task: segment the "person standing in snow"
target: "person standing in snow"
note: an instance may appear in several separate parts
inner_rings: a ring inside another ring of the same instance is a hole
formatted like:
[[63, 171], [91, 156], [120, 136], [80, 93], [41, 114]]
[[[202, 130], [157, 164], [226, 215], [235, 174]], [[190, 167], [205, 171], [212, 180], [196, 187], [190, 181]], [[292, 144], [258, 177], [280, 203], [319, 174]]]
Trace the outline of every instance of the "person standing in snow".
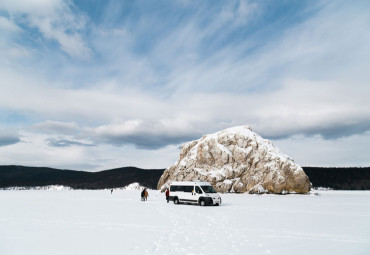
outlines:
[[145, 201], [145, 189], [143, 189], [141, 193], [141, 201]]
[[113, 189], [111, 189], [111, 195], [113, 193]]
[[167, 188], [165, 192], [165, 196], [166, 196], [167, 203], [169, 203], [169, 189]]
[[147, 197], [149, 196], [148, 191], [145, 189], [144, 188], [145, 194], [144, 192], [145, 201], [147, 201]]

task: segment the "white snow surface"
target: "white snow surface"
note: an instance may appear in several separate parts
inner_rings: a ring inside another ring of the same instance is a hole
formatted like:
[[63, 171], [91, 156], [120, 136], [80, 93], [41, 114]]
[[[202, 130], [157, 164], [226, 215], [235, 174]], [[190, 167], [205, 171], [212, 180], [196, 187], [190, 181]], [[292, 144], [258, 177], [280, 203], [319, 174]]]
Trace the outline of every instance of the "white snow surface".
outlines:
[[176, 205], [171, 202], [167, 204], [163, 194], [149, 189], [149, 197], [147, 202], [140, 201], [140, 190], [115, 190], [112, 195], [109, 190], [86, 191], [82, 190], [30, 190], [26, 191], [14, 190], [0, 191], [0, 254], [9, 255], [35, 254], [39, 255], [76, 254], [190, 254], [266, 254], [303, 255], [307, 254], [344, 255], [352, 254], [361, 255], [368, 255], [370, 250], [370, 191], [317, 191], [309, 195], [272, 195], [222, 194], [223, 204], [217, 207], [202, 207], [194, 205]]

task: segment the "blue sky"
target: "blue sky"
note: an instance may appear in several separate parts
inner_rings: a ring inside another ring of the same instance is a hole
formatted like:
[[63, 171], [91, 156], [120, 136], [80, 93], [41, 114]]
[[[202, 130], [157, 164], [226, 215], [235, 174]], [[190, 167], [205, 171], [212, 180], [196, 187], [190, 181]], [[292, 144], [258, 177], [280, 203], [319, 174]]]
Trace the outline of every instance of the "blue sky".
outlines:
[[180, 144], [235, 125], [250, 125], [254, 131], [267, 138], [302, 166], [369, 166], [370, 132], [369, 68], [370, 50], [370, 3], [365, 1], [113, 1], [16, 0], [0, 2], [0, 164], [17, 164], [79, 169], [92, 171], [130, 165], [148, 168], [166, 168], [178, 158]]

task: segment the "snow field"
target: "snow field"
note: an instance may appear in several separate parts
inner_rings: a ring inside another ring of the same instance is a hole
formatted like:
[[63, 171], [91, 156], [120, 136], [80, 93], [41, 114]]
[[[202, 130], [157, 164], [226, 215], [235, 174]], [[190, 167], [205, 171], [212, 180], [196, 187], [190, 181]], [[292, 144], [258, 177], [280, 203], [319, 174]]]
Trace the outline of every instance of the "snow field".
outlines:
[[270, 195], [222, 194], [223, 204], [217, 207], [203, 207], [192, 205], [176, 205], [171, 202], [167, 205], [163, 194], [149, 189], [149, 198], [147, 202], [140, 202], [140, 190], [115, 190], [111, 196], [110, 190], [88, 191], [71, 190], [55, 191], [12, 191], [0, 191], [0, 253], [5, 255], [18, 254], [170, 254], [313, 254], [337, 255], [342, 254], [370, 254], [370, 191], [319, 191], [319, 195]]

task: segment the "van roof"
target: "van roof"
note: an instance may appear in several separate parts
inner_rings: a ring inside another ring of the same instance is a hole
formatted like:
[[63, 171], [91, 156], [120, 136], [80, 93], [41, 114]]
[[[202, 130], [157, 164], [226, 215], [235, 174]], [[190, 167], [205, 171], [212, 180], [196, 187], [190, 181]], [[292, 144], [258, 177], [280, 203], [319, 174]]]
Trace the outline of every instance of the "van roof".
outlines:
[[196, 181], [177, 181], [171, 182], [171, 185], [198, 185], [207, 186], [211, 186], [211, 184], [207, 182], [198, 180]]

